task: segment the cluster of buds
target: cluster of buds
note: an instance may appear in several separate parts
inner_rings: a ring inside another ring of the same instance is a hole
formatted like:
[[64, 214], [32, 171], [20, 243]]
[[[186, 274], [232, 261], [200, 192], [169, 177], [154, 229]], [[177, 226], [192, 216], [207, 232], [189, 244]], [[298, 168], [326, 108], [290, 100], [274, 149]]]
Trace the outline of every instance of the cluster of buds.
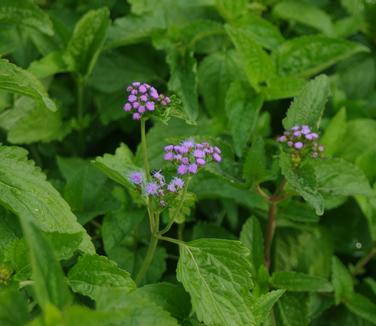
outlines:
[[134, 82], [129, 86], [127, 88], [128, 96], [127, 101], [124, 106], [124, 111], [132, 113], [133, 120], [140, 120], [145, 113], [149, 112], [154, 111], [160, 107], [166, 107], [170, 102], [170, 98], [162, 94], [159, 94], [157, 90], [153, 87], [146, 83]]
[[212, 146], [206, 142], [200, 143], [196, 143], [192, 140], [185, 140], [179, 145], [171, 145], [165, 146], [164, 151], [165, 149], [164, 159], [167, 161], [171, 161], [176, 164], [177, 168], [177, 173], [180, 175], [192, 174], [196, 174], [199, 168], [212, 161], [219, 162], [222, 160], [221, 154], [221, 150], [216, 146]]
[[282, 135], [277, 138], [278, 142], [287, 144], [287, 146], [293, 150], [295, 154], [301, 156], [307, 153], [307, 151], [310, 152], [312, 157], [317, 158], [322, 156], [324, 150], [324, 146], [319, 143], [319, 135], [315, 132], [312, 131], [310, 127], [306, 125], [300, 126], [295, 126], [290, 129], [292, 130], [285, 131]]
[[145, 196], [152, 197], [158, 199], [161, 206], [166, 206], [166, 196], [172, 194], [176, 194], [183, 188], [185, 183], [182, 179], [178, 177], [174, 177], [169, 183], [166, 183], [164, 175], [159, 171], [155, 171], [157, 172], [152, 173], [152, 181], [147, 181], [143, 173], [139, 172], [134, 172], [130, 173], [128, 178], [130, 182], [136, 186]]
[[0, 286], [6, 285], [10, 279], [12, 274], [11, 270], [4, 266], [0, 266]]

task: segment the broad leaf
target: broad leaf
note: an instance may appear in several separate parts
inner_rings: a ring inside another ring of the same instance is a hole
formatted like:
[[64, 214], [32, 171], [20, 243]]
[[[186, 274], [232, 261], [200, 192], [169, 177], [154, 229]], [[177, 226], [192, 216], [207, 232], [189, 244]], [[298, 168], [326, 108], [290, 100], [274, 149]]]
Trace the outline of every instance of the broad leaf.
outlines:
[[284, 290], [275, 290], [273, 291], [272, 291], [262, 295], [256, 299], [254, 305], [253, 303], [253, 308], [256, 320], [257, 325], [260, 325], [267, 320], [269, 314], [272, 309], [274, 304], [278, 301], [285, 292]]
[[330, 283], [326, 279], [319, 277], [301, 273], [287, 271], [285, 272], [275, 272], [271, 279], [271, 283], [274, 287], [279, 288], [285, 289], [289, 291], [304, 292], [331, 292], [333, 289]]
[[276, 318], [278, 325], [289, 326], [307, 326], [309, 322], [308, 309], [308, 294], [300, 293], [285, 293], [282, 297], [277, 303]]
[[248, 251], [241, 243], [237, 241], [214, 239], [201, 239], [186, 243], [179, 244], [180, 252], [180, 256], [177, 269], [177, 277], [184, 287], [190, 294], [193, 308], [199, 320], [208, 325], [255, 325], [255, 318], [250, 308], [251, 299], [251, 295], [249, 291], [252, 286], [251, 266], [247, 259]]
[[16, 147], [1, 146], [0, 149], [0, 168], [1, 172], [0, 199], [1, 205], [5, 206], [17, 215], [24, 221], [31, 221], [43, 231], [48, 232], [71, 233], [75, 233], [79, 232], [83, 234], [83, 239], [79, 248], [85, 252], [93, 252], [94, 249], [89, 237], [81, 225], [77, 223], [76, 218], [72, 213], [69, 206], [51, 184], [47, 182], [44, 174], [35, 166], [33, 162], [27, 160], [27, 152], [23, 149]]
[[335, 302], [337, 305], [342, 301], [348, 300], [353, 294], [354, 283], [351, 275], [349, 271], [337, 257], [333, 256], [332, 261], [332, 283], [334, 288], [335, 298]]
[[56, 111], [56, 106], [54, 102], [50, 99], [44, 87], [37, 78], [30, 73], [11, 63], [4, 59], [0, 59], [0, 89], [19, 94], [31, 97], [48, 109], [52, 111]]
[[355, 314], [370, 322], [371, 323], [375, 323], [376, 317], [376, 304], [366, 297], [360, 294], [354, 294], [345, 304], [347, 308]]
[[282, 77], [274, 77], [270, 79], [267, 83], [267, 87], [266, 87], [261, 91], [266, 100], [271, 101], [275, 100], [288, 98], [293, 97], [298, 95], [305, 84], [306, 83], [304, 79], [300, 77], [290, 76], [286, 76]]
[[91, 74], [101, 50], [106, 36], [108, 26], [110, 22], [109, 17], [109, 10], [105, 8], [100, 9], [87, 12], [79, 21], [76, 25], [72, 36], [68, 44], [65, 55], [65, 59], [68, 64], [69, 69], [79, 73], [82, 77], [86, 77]]
[[329, 79], [324, 75], [320, 75], [313, 80], [306, 84], [299, 94], [294, 100], [288, 110], [287, 115], [283, 122], [285, 129], [289, 129], [296, 125], [308, 125], [314, 128], [318, 128], [329, 94]]
[[21, 292], [15, 289], [1, 289], [0, 294], [0, 322], [2, 326], [17, 326], [24, 325], [28, 322], [29, 316], [28, 312], [27, 299], [25, 295]]
[[88, 296], [96, 301], [105, 293], [114, 289], [123, 291], [124, 292], [129, 292], [135, 289], [137, 287], [127, 271], [122, 270], [113, 262], [104, 256], [94, 255], [87, 255], [80, 257], [78, 261], [68, 273], [68, 277], [69, 283], [73, 291]]
[[346, 109], [342, 108], [331, 120], [325, 131], [324, 135], [321, 139], [321, 143], [325, 146], [325, 155], [332, 156], [336, 153], [340, 145], [341, 144], [346, 133]]
[[232, 20], [238, 17], [243, 14], [246, 10], [247, 4], [247, 0], [237, 0], [235, 1], [231, 0], [215, 0], [216, 7], [221, 15], [227, 20]]

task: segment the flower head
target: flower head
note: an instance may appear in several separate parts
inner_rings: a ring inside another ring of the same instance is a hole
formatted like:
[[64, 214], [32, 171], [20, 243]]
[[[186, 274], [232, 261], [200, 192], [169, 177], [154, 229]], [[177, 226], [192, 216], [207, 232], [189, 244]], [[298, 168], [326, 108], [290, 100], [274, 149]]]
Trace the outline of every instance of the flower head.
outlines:
[[127, 112], [132, 113], [132, 118], [135, 120], [140, 120], [145, 113], [154, 111], [159, 108], [167, 106], [170, 102], [170, 98], [162, 94], [159, 94], [157, 90], [153, 87], [146, 83], [134, 82], [127, 87], [128, 96], [127, 101], [124, 105], [123, 109]]
[[143, 173], [139, 172], [133, 172], [129, 174], [128, 178], [130, 182], [136, 185], [141, 185], [143, 183], [144, 177]]

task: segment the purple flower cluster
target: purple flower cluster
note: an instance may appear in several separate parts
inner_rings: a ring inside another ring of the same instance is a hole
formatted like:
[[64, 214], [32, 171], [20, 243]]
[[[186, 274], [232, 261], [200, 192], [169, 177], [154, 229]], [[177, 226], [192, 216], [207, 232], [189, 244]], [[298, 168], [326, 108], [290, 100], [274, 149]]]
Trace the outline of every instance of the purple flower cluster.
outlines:
[[147, 196], [158, 198], [161, 206], [166, 206], [166, 195], [171, 194], [175, 194], [179, 192], [183, 188], [185, 183], [182, 179], [178, 177], [174, 177], [169, 183], [166, 183], [164, 175], [159, 171], [155, 171], [157, 172], [152, 173], [152, 181], [146, 181], [144, 175], [139, 172], [133, 172], [129, 174], [128, 179], [133, 184], [141, 191]]
[[303, 150], [307, 148], [313, 149], [311, 155], [316, 158], [320, 156], [324, 150], [324, 146], [318, 143], [319, 137], [317, 133], [312, 131], [310, 127], [306, 125], [301, 126], [295, 126], [290, 129], [292, 130], [285, 131], [282, 135], [277, 138], [278, 142], [282, 143], [286, 143], [288, 147], [298, 152]]
[[129, 86], [127, 88], [127, 92], [129, 93], [127, 101], [123, 107], [126, 112], [131, 112], [133, 120], [140, 120], [144, 113], [154, 111], [160, 106], [165, 107], [170, 103], [170, 98], [162, 94], [159, 94], [157, 90], [153, 87], [146, 83], [134, 82]]
[[177, 165], [177, 172], [179, 175], [194, 174], [198, 172], [199, 167], [203, 166], [208, 163], [212, 161], [219, 162], [222, 160], [221, 154], [221, 150], [216, 146], [212, 146], [206, 142], [200, 143], [196, 143], [192, 140], [185, 140], [179, 145], [171, 145], [165, 146], [164, 151], [165, 149], [164, 159], [167, 161], [171, 161]]

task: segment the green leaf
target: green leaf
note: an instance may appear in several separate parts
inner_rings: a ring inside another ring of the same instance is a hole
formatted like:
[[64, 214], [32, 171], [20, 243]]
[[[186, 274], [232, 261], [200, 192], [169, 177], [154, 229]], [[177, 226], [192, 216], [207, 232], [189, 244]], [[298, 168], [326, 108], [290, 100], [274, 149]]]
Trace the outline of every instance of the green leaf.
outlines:
[[276, 290], [269, 292], [258, 297], [253, 305], [253, 309], [255, 316], [257, 325], [260, 325], [266, 321], [272, 309], [274, 304], [278, 301], [285, 292], [284, 290]]
[[298, 1], [290, 0], [286, 0], [278, 3], [273, 9], [273, 14], [283, 19], [296, 22], [312, 27], [325, 34], [329, 36], [333, 35], [333, 25], [330, 16], [324, 11], [313, 5], [309, 3], [305, 3]]
[[130, 292], [136, 288], [136, 286], [129, 273], [121, 269], [113, 262], [104, 256], [94, 255], [85, 255], [80, 257], [77, 263], [69, 270], [68, 277], [69, 283], [73, 291], [88, 296], [94, 300], [98, 300], [104, 293], [112, 290], [113, 289], [120, 290], [124, 292]]
[[266, 49], [273, 50], [277, 49], [279, 45], [280, 45], [284, 42], [284, 38], [277, 26], [273, 25], [269, 20], [264, 19], [260, 16], [251, 13], [247, 13], [247, 15], [238, 20], [231, 22], [233, 26], [242, 30], [255, 42]]
[[55, 51], [48, 54], [40, 60], [34, 61], [29, 65], [28, 71], [38, 78], [45, 78], [54, 75], [58, 73], [68, 72], [69, 70], [67, 64], [64, 60], [63, 52], [59, 51]]
[[250, 308], [251, 299], [251, 295], [249, 291], [252, 286], [251, 266], [247, 259], [248, 251], [240, 242], [231, 240], [211, 239], [201, 239], [186, 243], [179, 244], [180, 252], [180, 256], [177, 269], [177, 277], [191, 297], [193, 309], [199, 320], [203, 322], [209, 326], [214, 325], [255, 325], [255, 318]]
[[4, 59], [0, 59], [0, 89], [19, 94], [31, 97], [34, 99], [46, 108], [52, 111], [56, 111], [57, 109], [55, 104], [49, 97], [45, 89], [38, 79], [29, 72], [11, 63]]
[[292, 293], [286, 292], [282, 297], [277, 303], [276, 315], [277, 325], [286, 326], [306, 326], [309, 324], [308, 309], [308, 295], [304, 293]]
[[349, 271], [337, 257], [333, 256], [332, 261], [332, 283], [334, 288], [335, 298], [335, 302], [337, 305], [343, 301], [350, 299], [353, 294], [354, 289], [354, 284], [353, 279]]
[[251, 85], [256, 91], [260, 90], [264, 83], [273, 77], [275, 73], [275, 69], [274, 64], [271, 58], [262, 48], [262, 47], [255, 42], [241, 29], [227, 25], [226, 30], [235, 46], [240, 58], [242, 66], [246, 74]]
[[24, 26], [33, 28], [37, 30], [42, 33], [49, 35], [53, 35], [54, 32], [52, 23], [47, 13], [40, 9], [36, 4], [31, 1], [27, 0], [2, 0], [0, 4], [0, 22], [10, 23], [19, 26]]
[[58, 165], [64, 176], [67, 181], [63, 192], [65, 200], [69, 203], [72, 210], [77, 216], [81, 224], [84, 224], [99, 215], [102, 215], [109, 211], [117, 209], [120, 207], [119, 203], [112, 194], [112, 185], [106, 176], [89, 162], [81, 159], [71, 158], [66, 158], [58, 157], [57, 160]]
[[196, 61], [194, 57], [193, 52], [189, 51], [182, 53], [175, 49], [169, 49], [167, 56], [167, 61], [170, 67], [171, 75], [168, 85], [169, 89], [177, 93], [181, 97], [183, 105], [183, 109], [191, 121], [195, 121], [199, 114], [199, 108], [197, 90]]
[[332, 156], [336, 153], [340, 145], [341, 144], [346, 133], [346, 109], [342, 107], [338, 112], [330, 121], [326, 129], [324, 134], [321, 139], [321, 143], [325, 146], [325, 155]]
[[52, 112], [29, 97], [22, 97], [17, 99], [13, 108], [3, 111], [0, 115], [0, 127], [7, 131], [7, 140], [13, 144], [28, 144], [36, 142], [49, 142], [55, 140], [62, 140], [72, 129], [70, 124], [64, 124], [61, 115], [61, 111]]
[[366, 177], [363, 172], [354, 165], [353, 164], [342, 159], [326, 159], [317, 161], [314, 166], [317, 182], [317, 189], [321, 192], [337, 196], [348, 196], [359, 195], [372, 196], [373, 192]]
[[[183, 193], [185, 194], [182, 193], [175, 198], [174, 198], [173, 202], [170, 203], [171, 207], [168, 211], [170, 220], [171, 219], [175, 219], [173, 220], [177, 223], [184, 223], [186, 219], [190, 216], [191, 212], [195, 205], [197, 200], [195, 194], [188, 192]], [[184, 195], [183, 199], [180, 197]]]
[[247, 4], [247, 0], [235, 0], [237, 1], [229, 0], [215, 0], [216, 7], [219, 12], [225, 19], [230, 21], [240, 16], [241, 15], [243, 15], [246, 10]]
[[233, 139], [235, 152], [238, 156], [242, 156], [244, 150], [249, 140], [256, 129], [258, 114], [263, 104], [263, 100], [261, 96], [255, 96], [247, 95], [251, 92], [240, 82], [233, 82], [227, 92], [225, 104], [227, 116], [228, 116], [229, 124]]
[[336, 63], [349, 57], [356, 53], [368, 51], [366, 47], [358, 43], [354, 43], [346, 40], [331, 38], [320, 35], [307, 35], [290, 40], [281, 45], [276, 52], [276, 56], [278, 71], [281, 76], [293, 75], [296, 76], [308, 77], [316, 74]]
[[210, 112], [211, 116], [226, 121], [225, 104], [226, 93], [232, 81], [236, 80], [238, 77], [238, 68], [235, 60], [233, 51], [227, 51], [225, 52], [216, 52], [205, 57], [199, 66], [198, 73], [199, 90], [205, 104], [206, 109]]
[[258, 268], [264, 264], [264, 243], [263, 234], [259, 223], [256, 217], [253, 216], [246, 221], [242, 227], [240, 235], [240, 241], [248, 248], [250, 252], [249, 259], [251, 262], [253, 267], [254, 273], [260, 269]]
[[27, 153], [23, 148], [16, 147], [0, 146], [0, 170], [2, 171], [0, 179], [0, 201], [1, 205], [9, 209], [21, 218], [22, 221], [31, 221], [43, 231], [48, 232], [71, 233], [75, 233], [79, 232], [83, 234], [83, 239], [80, 245], [79, 249], [85, 252], [92, 253], [94, 249], [89, 237], [83, 227], [77, 222], [68, 205], [62, 198], [52, 185], [46, 181], [45, 175], [35, 166], [33, 162], [27, 160]]
[[304, 292], [332, 292], [333, 290], [332, 285], [326, 279], [319, 277], [306, 274], [289, 271], [283, 272], [275, 272], [272, 276], [271, 283], [274, 287], [279, 288], [285, 289], [289, 291]]
[[266, 100], [271, 101], [275, 100], [288, 98], [293, 97], [298, 95], [305, 84], [306, 83], [304, 79], [300, 77], [290, 76], [283, 77], [276, 77], [272, 78], [267, 82], [267, 86], [261, 91]]
[[296, 125], [308, 125], [314, 128], [318, 128], [328, 97], [330, 93], [328, 76], [321, 75], [306, 84], [299, 94], [294, 100], [288, 109], [286, 118], [283, 121], [283, 125], [286, 129], [290, 129]]
[[282, 173], [285, 177], [289, 185], [300, 195], [306, 200], [308, 204], [312, 206], [315, 210], [317, 215], [322, 215], [324, 212], [324, 201], [322, 196], [316, 188], [317, 186], [315, 177], [314, 170], [311, 166], [307, 165], [303, 168], [298, 169], [294, 169], [290, 157], [287, 153], [281, 152], [280, 157], [279, 163], [281, 168]]
[[88, 77], [92, 71], [102, 48], [110, 21], [109, 16], [109, 10], [105, 7], [100, 9], [94, 10], [88, 12], [80, 19], [76, 25], [71, 38], [68, 44], [64, 57], [68, 65], [69, 69], [78, 73], [83, 77]]
[[30, 249], [30, 253], [32, 272], [33, 285], [38, 303], [43, 308], [49, 304], [53, 304], [61, 308], [71, 303], [71, 295], [64, 279], [64, 274], [51, 245], [41, 231], [28, 219], [21, 217], [20, 220], [24, 235]]
[[363, 295], [355, 293], [345, 304], [346, 306], [350, 311], [366, 320], [374, 324], [376, 319], [376, 304]]
[[144, 298], [148, 299], [156, 304], [171, 314], [171, 316], [177, 319], [182, 321], [188, 318], [191, 311], [190, 297], [184, 290], [182, 285], [165, 282], [160, 283], [149, 284], [137, 289], [136, 292]]
[[23, 293], [18, 291], [15, 289], [1, 289], [0, 294], [0, 324], [3, 326], [18, 326], [27, 324], [29, 318], [27, 302], [27, 299]]

